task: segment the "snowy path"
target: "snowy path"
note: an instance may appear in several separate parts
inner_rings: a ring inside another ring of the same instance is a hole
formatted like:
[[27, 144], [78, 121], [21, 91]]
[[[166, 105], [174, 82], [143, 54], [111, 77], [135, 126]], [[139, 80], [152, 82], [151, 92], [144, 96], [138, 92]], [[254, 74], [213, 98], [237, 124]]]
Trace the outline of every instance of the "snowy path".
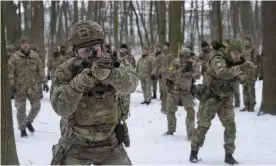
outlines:
[[[190, 164], [188, 160], [190, 149], [190, 142], [186, 141], [185, 121], [186, 113], [182, 106], [177, 113], [177, 118], [178, 122], [177, 131], [174, 136], [162, 136], [167, 128], [166, 115], [160, 113], [160, 100], [153, 100], [153, 104], [149, 106], [140, 105], [142, 98], [141, 88], [139, 86], [136, 91], [132, 96], [131, 101], [131, 115], [128, 121], [131, 139], [131, 147], [127, 149], [130, 158], [133, 164], [140, 165], [150, 164], [157, 165], [171, 165]], [[268, 115], [260, 116], [256, 116], [256, 113], [241, 112], [236, 108], [236, 122], [237, 128], [236, 151], [234, 155], [241, 164], [276, 164], [276, 133], [274, 128], [276, 125], [276, 117]], [[49, 100], [49, 94], [44, 94], [42, 101], [42, 108], [34, 124], [36, 131], [34, 135], [29, 135], [28, 139], [22, 139], [17, 129], [16, 112], [15, 106], [13, 109], [13, 117], [14, 121], [17, 150], [21, 164], [26, 165], [32, 164], [35, 165], [49, 165], [52, 156], [51, 152], [53, 144], [57, 143], [60, 135], [59, 128], [59, 118], [52, 109]], [[213, 121], [211, 128], [208, 133], [203, 147], [198, 154], [203, 160], [200, 164], [216, 164], [224, 165], [223, 132], [223, 128], [217, 116]], [[261, 100], [261, 82], [257, 82], [256, 88], [257, 99], [258, 103], [255, 110], [258, 110]], [[28, 102], [27, 109], [31, 108]]]

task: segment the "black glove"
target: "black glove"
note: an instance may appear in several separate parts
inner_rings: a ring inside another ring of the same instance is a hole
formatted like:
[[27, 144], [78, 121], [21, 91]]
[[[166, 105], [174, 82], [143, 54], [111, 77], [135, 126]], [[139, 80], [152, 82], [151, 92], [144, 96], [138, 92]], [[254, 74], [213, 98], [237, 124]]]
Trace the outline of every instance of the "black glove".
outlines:
[[156, 76], [152, 74], [151, 77], [152, 80], [155, 80], [156, 78]]
[[43, 85], [43, 90], [47, 93], [49, 90], [49, 86], [46, 84]]
[[50, 75], [47, 75], [47, 79], [50, 80], [51, 80], [51, 79]]
[[162, 79], [161, 73], [159, 76], [159, 79]]

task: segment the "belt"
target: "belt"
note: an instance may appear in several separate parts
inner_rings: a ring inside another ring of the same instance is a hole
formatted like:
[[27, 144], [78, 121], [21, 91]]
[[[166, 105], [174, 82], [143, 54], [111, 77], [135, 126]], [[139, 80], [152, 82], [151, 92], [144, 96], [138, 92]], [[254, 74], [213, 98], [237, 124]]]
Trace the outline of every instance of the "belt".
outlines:
[[67, 144], [74, 145], [72, 144], [79, 145], [90, 147], [96, 147], [109, 146], [111, 145], [109, 139], [102, 141], [93, 141], [87, 140], [81, 141], [66, 139], [61, 138], [61, 142]]

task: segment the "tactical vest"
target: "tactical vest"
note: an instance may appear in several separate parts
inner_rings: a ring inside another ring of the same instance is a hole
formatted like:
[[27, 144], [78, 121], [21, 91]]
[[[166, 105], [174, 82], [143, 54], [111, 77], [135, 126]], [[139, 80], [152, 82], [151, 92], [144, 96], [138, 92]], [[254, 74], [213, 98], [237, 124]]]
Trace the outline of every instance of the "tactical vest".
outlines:
[[[69, 117], [71, 122], [74, 123], [73, 128], [73, 132], [76, 136], [73, 137], [84, 138], [95, 141], [102, 141], [107, 139], [114, 131], [116, 126], [120, 119], [120, 114], [118, 108], [118, 97], [116, 91], [114, 87], [106, 83], [102, 82], [96, 82], [94, 86], [90, 89], [83, 93], [83, 95], [78, 105], [76, 110], [73, 115]], [[84, 68], [90, 68], [92, 63], [84, 63], [80, 60], [76, 60], [75, 64], [73, 68], [73, 77], [80, 73]]]
[[[223, 97], [228, 97], [230, 93], [232, 93], [234, 90], [234, 79], [233, 81], [229, 80], [224, 80], [222, 79], [218, 76], [216, 74], [212, 69], [210, 65], [211, 60], [215, 57], [218, 56], [222, 56], [219, 54], [215, 54], [211, 56], [206, 64], [207, 71], [206, 72], [204, 83], [205, 86], [210, 89], [214, 97], [220, 97], [225, 98]], [[227, 67], [231, 67], [230, 63], [224, 58], [227, 64]]]

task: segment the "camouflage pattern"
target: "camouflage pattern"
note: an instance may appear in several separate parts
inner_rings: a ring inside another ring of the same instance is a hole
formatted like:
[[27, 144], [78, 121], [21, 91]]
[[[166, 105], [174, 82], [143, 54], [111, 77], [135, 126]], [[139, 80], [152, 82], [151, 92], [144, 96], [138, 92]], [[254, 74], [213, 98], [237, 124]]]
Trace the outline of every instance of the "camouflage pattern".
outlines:
[[178, 101], [180, 100], [182, 103], [186, 111], [187, 111], [186, 124], [187, 138], [191, 138], [194, 132], [194, 123], [195, 111], [193, 107], [194, 107], [194, 98], [191, 93], [190, 91], [193, 83], [193, 80], [199, 79], [200, 77], [200, 69], [198, 63], [193, 63], [191, 72], [186, 70], [187, 63], [181, 63], [181, 62], [180, 58], [175, 58], [177, 59], [174, 59], [165, 78], [167, 78], [168, 93], [167, 102], [167, 108], [168, 112], [167, 116], [168, 124], [168, 133], [172, 133], [176, 131], [176, 120], [175, 113], [177, 110]]
[[141, 85], [144, 97], [144, 100], [148, 102], [151, 101], [152, 96], [151, 95], [151, 88], [152, 84], [151, 75], [156, 75], [155, 68], [155, 58], [149, 54], [143, 56], [138, 60], [137, 65], [136, 71], [141, 83]]
[[165, 64], [166, 59], [165, 55], [161, 53], [159, 54], [156, 53], [156, 66], [155, 64], [156, 70], [155, 68], [157, 78], [156, 81], [156, 90], [157, 88], [157, 82], [159, 82], [159, 89], [162, 94], [164, 91], [164, 83], [162, 83], [162, 76], [161, 72], [163, 67], [162, 64]]
[[254, 111], [254, 107], [256, 103], [255, 94], [255, 82], [257, 78], [257, 67], [253, 62], [249, 61], [245, 61], [245, 63], [240, 66], [241, 70], [245, 73], [247, 79], [245, 83], [243, 85], [243, 99], [245, 107], [245, 111], [255, 112]]
[[[9, 81], [11, 86], [15, 88], [16, 94], [17, 114], [18, 126], [20, 130], [26, 129], [26, 123], [32, 123], [36, 116], [37, 116], [40, 109], [40, 95], [41, 83], [46, 84], [47, 82], [44, 71], [43, 66], [38, 54], [31, 50], [28, 57], [20, 51], [15, 52], [14, 56], [9, 59]], [[26, 101], [28, 98], [31, 104], [31, 110], [26, 118]]]
[[202, 52], [200, 53], [198, 58], [202, 64], [201, 69], [201, 73], [204, 77], [204, 73], [206, 72], [206, 64], [208, 61], [212, 53], [212, 48], [211, 50], [210, 46], [208, 46], [203, 48], [202, 47]]
[[[123, 134], [125, 139], [125, 133], [127, 129], [121, 123], [125, 109], [121, 108], [122, 97], [130, 94], [135, 91], [138, 84], [138, 77], [130, 64], [124, 59], [119, 59], [120, 67], [109, 69], [101, 68], [97, 67], [97, 62], [87, 64], [83, 63], [79, 64], [79, 60], [84, 61], [79, 57], [73, 57], [58, 66], [54, 78], [52, 86], [53, 90], [51, 94], [51, 103], [55, 112], [62, 117], [60, 122], [61, 136], [58, 144], [53, 146], [53, 154], [52, 165], [78, 165], [82, 164], [93, 165], [111, 164], [130, 165], [131, 163], [123, 146], [119, 139]], [[99, 25], [93, 21], [83, 20], [85, 21], [79, 21], [71, 27], [69, 34], [69, 43], [75, 48], [93, 46], [95, 39], [98, 43], [103, 37], [103, 31]]]
[[235, 107], [239, 107], [240, 105], [240, 90], [239, 86], [240, 84], [237, 80], [234, 85], [234, 95], [235, 105], [234, 103]]
[[233, 104], [233, 87], [236, 81], [243, 83], [246, 79], [244, 73], [241, 71], [240, 66], [230, 66], [223, 55], [217, 53], [216, 55], [212, 55], [209, 60], [207, 64], [207, 80], [204, 84], [206, 87], [201, 99], [199, 109], [197, 115], [198, 122], [198, 126], [196, 130], [195, 129], [195, 134], [192, 140], [191, 146], [192, 150], [197, 151], [202, 147], [205, 139], [205, 136], [211, 125], [211, 122], [217, 113], [220, 120], [225, 129], [224, 134], [224, 148], [226, 153], [232, 154], [235, 149], [236, 127], [234, 117]]
[[[37, 53], [39, 56], [39, 58], [43, 66], [43, 70], [45, 67], [45, 57], [41, 54], [37, 44], [31, 44], [30, 47], [30, 49]], [[39, 91], [40, 96], [43, 96], [43, 91], [42, 82], [38, 82], [38, 83], [39, 88], [40, 86]], [[38, 73], [37, 78], [39, 81], [40, 76]]]
[[[163, 57], [165, 57], [161, 59], [161, 64], [159, 70], [160, 76], [161, 74], [161, 79], [159, 81], [161, 92], [161, 94], [165, 93], [166, 92], [167, 92], [166, 78], [165, 80], [164, 76], [166, 75], [170, 65], [170, 61], [171, 62], [173, 58], [170, 51], [168, 49], [167, 51], [163, 51], [162, 54]], [[164, 102], [161, 103], [161, 112], [165, 112], [166, 114], [167, 110], [166, 106]], [[163, 98], [165, 98], [165, 95], [162, 95], [162, 100], [163, 102]], [[166, 98], [165, 100], [167, 100]]]
[[54, 56], [50, 57], [52, 58], [48, 60], [48, 65], [47, 63], [48, 67], [48, 70], [47, 75], [53, 77], [54, 75], [54, 73], [58, 66], [64, 62], [65, 61], [65, 57], [60, 54], [56, 57]]

